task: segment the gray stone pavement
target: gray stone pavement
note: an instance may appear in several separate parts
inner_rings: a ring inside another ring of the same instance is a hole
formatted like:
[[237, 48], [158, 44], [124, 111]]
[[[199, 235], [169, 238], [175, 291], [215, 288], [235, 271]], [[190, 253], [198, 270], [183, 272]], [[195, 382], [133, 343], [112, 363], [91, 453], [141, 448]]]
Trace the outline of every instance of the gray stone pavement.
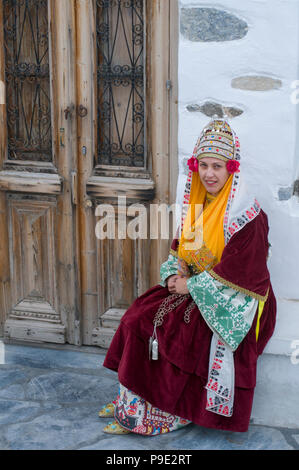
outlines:
[[0, 340], [0, 450], [7, 450], [183, 450], [299, 450], [299, 429], [290, 429], [251, 425], [247, 433], [234, 433], [203, 428], [192, 424], [182, 429], [164, 436], [148, 437], [135, 435], [111, 436], [102, 432], [103, 428], [112, 419], [99, 419], [98, 410], [116, 394], [118, 387], [117, 374], [102, 367], [105, 351], [98, 348], [86, 347], [5, 344]]

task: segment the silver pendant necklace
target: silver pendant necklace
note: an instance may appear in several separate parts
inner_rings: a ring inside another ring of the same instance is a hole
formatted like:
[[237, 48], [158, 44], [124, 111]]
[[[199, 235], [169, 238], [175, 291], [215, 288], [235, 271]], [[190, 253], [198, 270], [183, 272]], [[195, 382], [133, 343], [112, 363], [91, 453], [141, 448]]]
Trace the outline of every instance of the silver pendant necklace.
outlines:
[[158, 341], [156, 327], [157, 326], [155, 322], [153, 335], [149, 340], [149, 360], [158, 360]]

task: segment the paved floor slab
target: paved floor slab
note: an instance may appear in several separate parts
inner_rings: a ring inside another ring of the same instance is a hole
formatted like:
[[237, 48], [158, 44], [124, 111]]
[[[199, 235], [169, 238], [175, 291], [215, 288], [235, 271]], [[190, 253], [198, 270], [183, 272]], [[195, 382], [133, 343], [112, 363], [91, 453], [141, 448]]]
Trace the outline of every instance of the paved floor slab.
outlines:
[[203, 428], [192, 424], [173, 433], [154, 437], [146, 437], [137, 435], [111, 436], [103, 433], [103, 428], [111, 420], [98, 418], [98, 410], [116, 395], [118, 387], [117, 374], [102, 367], [105, 351], [95, 348], [72, 348], [18, 345], [12, 344], [2, 345], [4, 352], [0, 366], [0, 449], [21, 450], [176, 450], [284, 450], [299, 449], [298, 429], [289, 429], [252, 425], [247, 433], [234, 433]]

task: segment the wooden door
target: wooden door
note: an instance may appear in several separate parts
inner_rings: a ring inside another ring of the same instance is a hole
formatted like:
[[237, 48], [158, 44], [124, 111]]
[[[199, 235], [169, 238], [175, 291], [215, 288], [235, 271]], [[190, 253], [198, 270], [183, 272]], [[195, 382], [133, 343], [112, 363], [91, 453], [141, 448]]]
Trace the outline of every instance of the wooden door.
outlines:
[[26, 0], [22, 1], [0, 0], [0, 78], [5, 84], [5, 97], [6, 105], [1, 107], [0, 157], [1, 161], [0, 181], [1, 195], [1, 312], [5, 338], [29, 341], [81, 344], [80, 311], [80, 290], [78, 257], [78, 221], [72, 185], [72, 175], [77, 166], [76, 119], [71, 119], [76, 101], [74, 33], [75, 6], [73, 0], [45, 1]]
[[[123, 313], [136, 297], [158, 281], [160, 263], [167, 255], [169, 240], [131, 239], [124, 234], [114, 239], [98, 240], [96, 236], [97, 208], [106, 203], [114, 209], [117, 233], [121, 222], [129, 223], [128, 207], [134, 203], [142, 203], [149, 213], [149, 204], [174, 202], [177, 171], [176, 136], [176, 43], [171, 37], [177, 38], [177, 6], [174, 0], [23, 0], [19, 2], [0, 0], [0, 43], [5, 45], [0, 50], [0, 80], [5, 83], [6, 106], [1, 106], [1, 128], [5, 129], [0, 138], [1, 264], [0, 268], [2, 325], [6, 339], [53, 342], [107, 346]], [[173, 18], [173, 31], [169, 26]]]

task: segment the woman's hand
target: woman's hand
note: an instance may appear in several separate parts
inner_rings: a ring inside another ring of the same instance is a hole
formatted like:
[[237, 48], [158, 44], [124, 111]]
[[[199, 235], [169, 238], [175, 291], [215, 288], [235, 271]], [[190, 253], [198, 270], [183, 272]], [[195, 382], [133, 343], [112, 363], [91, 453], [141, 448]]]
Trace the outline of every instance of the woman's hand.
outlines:
[[184, 294], [189, 294], [189, 291], [187, 285], [187, 279], [189, 278], [183, 277], [178, 277], [180, 278], [176, 279], [175, 284], [176, 293], [186, 295]]
[[188, 294], [189, 292], [188, 288], [187, 287], [187, 278], [183, 276], [177, 275], [173, 275], [168, 278], [167, 285], [168, 289], [170, 293], [183, 294]]
[[175, 286], [176, 280], [181, 276], [177, 275], [171, 275], [167, 280], [167, 286], [170, 293], [176, 293], [176, 288]]

